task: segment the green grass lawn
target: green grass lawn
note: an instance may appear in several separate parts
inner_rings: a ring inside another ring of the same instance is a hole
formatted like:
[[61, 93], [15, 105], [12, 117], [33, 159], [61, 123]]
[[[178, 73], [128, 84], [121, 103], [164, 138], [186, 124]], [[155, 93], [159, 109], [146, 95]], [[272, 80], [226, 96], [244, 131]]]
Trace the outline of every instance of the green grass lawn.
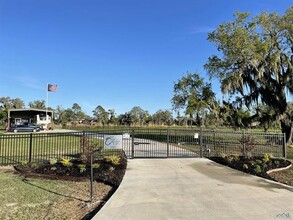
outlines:
[[[46, 217], [47, 213], [48, 207], [52, 206], [54, 202], [58, 202], [63, 198], [53, 193], [52, 192], [65, 195], [64, 189], [66, 189], [65, 184], [59, 181], [37, 180], [32, 180], [24, 181], [22, 177], [9, 173], [0, 172], [0, 178], [2, 186], [0, 190], [0, 219], [42, 219]], [[52, 217], [58, 217], [53, 215]]]
[[[0, 170], [0, 181], [1, 185], [0, 192], [0, 219], [16, 219], [20, 220], [35, 219], [81, 219], [84, 215], [92, 210], [97, 203], [98, 200], [103, 200], [103, 197], [110, 191], [111, 187], [97, 182], [94, 183], [94, 197], [96, 203], [88, 204], [89, 198], [89, 182], [77, 182], [52, 180], [25, 178], [19, 175], [14, 174], [10, 171]], [[98, 193], [102, 189], [102, 194]]]
[[286, 151], [287, 155], [287, 159], [293, 160], [293, 148], [291, 147], [289, 148], [288, 146], [286, 150], [287, 152]]

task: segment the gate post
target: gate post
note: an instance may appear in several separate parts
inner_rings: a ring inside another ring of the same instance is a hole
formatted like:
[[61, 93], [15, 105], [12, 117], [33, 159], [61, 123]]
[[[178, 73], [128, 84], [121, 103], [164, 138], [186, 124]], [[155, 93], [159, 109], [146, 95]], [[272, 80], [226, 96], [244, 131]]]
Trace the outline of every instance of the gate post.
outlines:
[[202, 147], [203, 149], [202, 143], [203, 145], [203, 131], [201, 127], [200, 132], [200, 155], [201, 159], [203, 156], [203, 150]]
[[167, 159], [169, 156], [169, 146], [170, 138], [169, 127], [167, 130]]
[[242, 134], [242, 142], [243, 156], [247, 156], [246, 148], [245, 137], [245, 133], [243, 129]]
[[29, 163], [33, 162], [32, 161], [32, 133], [30, 133], [29, 140]]
[[131, 151], [131, 158], [134, 158], [134, 128], [132, 131], [132, 138]]
[[282, 155], [285, 159], [286, 157], [286, 133], [283, 133], [283, 147], [282, 145], [283, 149], [283, 155]]

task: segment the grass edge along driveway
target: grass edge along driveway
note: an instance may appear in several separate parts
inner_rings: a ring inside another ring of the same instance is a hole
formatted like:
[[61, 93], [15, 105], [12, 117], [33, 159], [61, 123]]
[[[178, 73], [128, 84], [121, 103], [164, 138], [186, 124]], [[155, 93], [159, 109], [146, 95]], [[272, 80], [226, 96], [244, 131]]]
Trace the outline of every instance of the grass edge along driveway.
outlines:
[[80, 219], [100, 204], [111, 189], [111, 187], [97, 182], [94, 183], [94, 191], [93, 202], [89, 204], [89, 182], [78, 182], [54, 180], [39, 179], [25, 178], [19, 174], [15, 174], [12, 167], [0, 167], [0, 181], [1, 185], [0, 192], [0, 219]]

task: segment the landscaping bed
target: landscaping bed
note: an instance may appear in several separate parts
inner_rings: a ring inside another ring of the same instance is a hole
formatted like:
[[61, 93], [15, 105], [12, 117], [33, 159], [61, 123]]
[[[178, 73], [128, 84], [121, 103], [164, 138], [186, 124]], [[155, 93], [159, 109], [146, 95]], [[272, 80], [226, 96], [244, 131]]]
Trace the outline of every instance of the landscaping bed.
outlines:
[[[293, 170], [291, 166], [290, 168], [291, 162], [283, 158], [274, 158], [268, 154], [264, 154], [264, 156], [245, 157], [236, 155], [224, 155], [220, 157], [210, 157], [209, 159], [221, 164], [247, 173], [283, 183], [293, 186]], [[287, 171], [287, 175], [282, 175], [280, 174]], [[279, 169], [283, 171], [270, 172]]]
[[[84, 200], [77, 199], [76, 206], [72, 205], [72, 207], [67, 207], [68, 211], [63, 208], [58, 209], [54, 209], [54, 213], [51, 213], [52, 216], [60, 216], [60, 219], [91, 219], [98, 211], [116, 190], [121, 182], [125, 173], [127, 163], [127, 159], [123, 151], [119, 154], [101, 157], [93, 161], [94, 192], [93, 202], [89, 202], [90, 163], [85, 163], [80, 158], [71, 160], [66, 159], [45, 161], [41, 163], [21, 164], [14, 167], [18, 174], [20, 173], [23, 180], [27, 183], [34, 179], [46, 179], [43, 181], [67, 181], [70, 188], [71, 182], [75, 184], [78, 192], [74, 191], [78, 196], [74, 197], [82, 197], [87, 196], [88, 200], [82, 199]], [[70, 198], [72, 195], [64, 197], [62, 204], [54, 204], [54, 207], [63, 207], [67, 203], [72, 203], [74, 199]], [[51, 207], [47, 212], [52, 212]], [[68, 189], [69, 193], [72, 189]], [[81, 187], [79, 190], [77, 186]]]

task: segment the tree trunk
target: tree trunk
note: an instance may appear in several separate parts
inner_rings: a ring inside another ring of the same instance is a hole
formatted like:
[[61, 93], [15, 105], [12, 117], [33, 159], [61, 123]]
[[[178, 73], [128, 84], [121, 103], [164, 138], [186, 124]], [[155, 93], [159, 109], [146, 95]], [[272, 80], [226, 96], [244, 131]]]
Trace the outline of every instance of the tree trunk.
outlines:
[[286, 144], [288, 145], [292, 145], [293, 143], [293, 128], [290, 122], [289, 124], [285, 122], [287, 121], [285, 120], [281, 120], [281, 125], [282, 133], [285, 133], [286, 137]]

